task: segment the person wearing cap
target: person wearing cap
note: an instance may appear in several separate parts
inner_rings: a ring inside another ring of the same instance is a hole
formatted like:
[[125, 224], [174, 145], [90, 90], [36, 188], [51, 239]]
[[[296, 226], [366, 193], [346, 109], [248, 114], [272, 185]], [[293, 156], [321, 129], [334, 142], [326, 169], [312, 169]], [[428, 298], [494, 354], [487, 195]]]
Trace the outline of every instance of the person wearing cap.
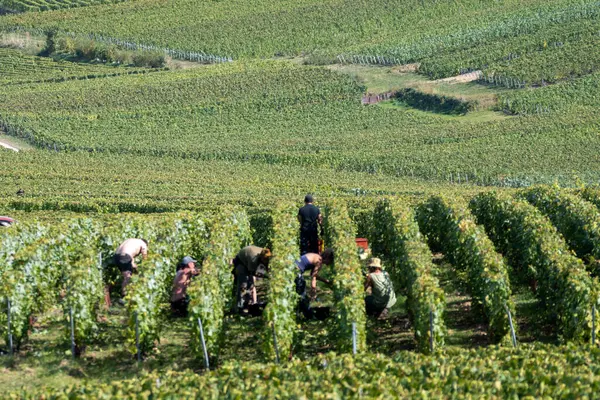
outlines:
[[381, 260], [378, 258], [371, 258], [367, 264], [369, 271], [364, 287], [366, 292], [371, 291], [365, 298], [366, 311], [367, 315], [376, 317], [383, 320], [387, 317], [389, 310], [396, 302], [396, 297], [392, 282], [387, 272], [383, 271]]
[[319, 253], [318, 230], [319, 226], [322, 225], [323, 220], [322, 215], [318, 207], [313, 204], [314, 200], [313, 196], [311, 194], [307, 194], [304, 199], [305, 205], [299, 209], [298, 215], [298, 219], [300, 223], [300, 254], [303, 255], [307, 253]]
[[[323, 264], [324, 265], [330, 265], [333, 263], [334, 253], [332, 249], [327, 249], [320, 254], [314, 253], [307, 253], [301, 256], [301, 257], [296, 263], [298, 270], [298, 275], [295, 281], [296, 287], [296, 291], [300, 296], [300, 301], [299, 305], [300, 309], [306, 318], [310, 318], [312, 314], [310, 307], [310, 302], [316, 298], [316, 292], [317, 280], [327, 284], [327, 285], [331, 285], [331, 281], [321, 277], [318, 274]], [[303, 276], [306, 271], [310, 271], [311, 281], [311, 287], [308, 296], [306, 293], [306, 282], [304, 276]]]
[[185, 256], [177, 266], [177, 270], [173, 285], [171, 300], [171, 310], [175, 316], [187, 316], [187, 309], [189, 302], [189, 297], [187, 294], [187, 289], [193, 277], [198, 275], [199, 273], [196, 267], [197, 261], [190, 256]]
[[125, 289], [131, 278], [133, 271], [137, 271], [137, 265], [135, 261], [135, 258], [141, 255], [143, 260], [147, 258], [148, 250], [148, 241], [144, 239], [131, 238], [124, 241], [118, 248], [113, 257], [113, 263], [118, 267], [121, 272], [123, 277], [122, 286], [122, 295], [125, 296]]
[[[233, 307], [233, 312], [237, 313], [244, 309], [245, 303], [250, 304], [256, 304], [257, 300], [256, 289], [254, 284], [256, 276], [262, 277], [266, 275], [270, 258], [273, 256], [269, 249], [251, 245], [242, 249], [233, 260], [234, 288], [236, 301]], [[251, 291], [251, 300], [249, 293]]]

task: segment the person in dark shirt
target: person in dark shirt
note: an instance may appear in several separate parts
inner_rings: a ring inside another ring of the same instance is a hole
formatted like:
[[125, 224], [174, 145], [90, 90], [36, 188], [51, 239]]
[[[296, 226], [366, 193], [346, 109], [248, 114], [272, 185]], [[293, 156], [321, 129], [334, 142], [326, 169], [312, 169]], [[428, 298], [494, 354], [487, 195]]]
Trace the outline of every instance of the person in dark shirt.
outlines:
[[318, 228], [322, 223], [323, 220], [322, 215], [318, 207], [313, 204], [314, 199], [312, 195], [309, 194], [305, 196], [305, 205], [299, 209], [298, 215], [298, 219], [300, 223], [300, 254], [303, 255], [307, 253], [319, 253], [318, 238]]

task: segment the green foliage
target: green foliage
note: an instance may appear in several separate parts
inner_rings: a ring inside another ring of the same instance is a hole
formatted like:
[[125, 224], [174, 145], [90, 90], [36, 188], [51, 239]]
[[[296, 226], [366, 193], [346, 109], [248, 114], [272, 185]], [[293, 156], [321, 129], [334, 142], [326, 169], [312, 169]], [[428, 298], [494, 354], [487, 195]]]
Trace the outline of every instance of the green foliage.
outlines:
[[61, 304], [65, 323], [65, 342], [70, 343], [70, 314], [72, 310], [74, 324], [74, 338], [76, 346], [81, 350], [98, 332], [97, 317], [100, 304], [104, 297], [104, 286], [102, 278], [102, 269], [98, 257], [98, 248], [99, 230], [97, 225], [90, 219], [80, 219], [73, 222], [70, 226], [70, 234], [65, 236], [64, 241], [65, 245], [63, 259], [62, 274], [59, 286], [60, 292], [64, 294]]
[[298, 255], [298, 223], [296, 217], [297, 210], [294, 206], [278, 205], [271, 214], [273, 236], [272, 237], [272, 249], [273, 256], [269, 265], [269, 276], [268, 303], [263, 314], [264, 323], [263, 346], [266, 357], [270, 360], [275, 360], [275, 350], [273, 338], [273, 327], [275, 331], [280, 359], [285, 360], [291, 352], [297, 327], [296, 322], [296, 311], [298, 299], [295, 289], [294, 280], [298, 273], [297, 267], [295, 262]]
[[496, 251], [492, 243], [482, 228], [476, 225], [466, 202], [445, 197], [437, 196], [429, 199], [418, 208], [418, 219], [421, 230], [427, 237], [431, 245], [442, 250], [454, 267], [467, 272], [469, 290], [473, 299], [473, 306], [479, 312], [483, 312], [487, 320], [489, 332], [494, 342], [509, 342], [509, 322], [505, 307], [509, 307], [515, 319], [515, 308], [511, 298], [511, 290], [507, 268], [501, 256]]
[[135, 379], [108, 383], [83, 382], [57, 389], [19, 390], [5, 396], [10, 399], [38, 399], [42, 397], [50, 399], [76, 398], [81, 400], [103, 398], [139, 399], [144, 398], [201, 398], [212, 399], [253, 397], [257, 398], [296, 398], [331, 399], [332, 395], [346, 399], [375, 398], [594, 398], [597, 392], [600, 360], [600, 351], [596, 347], [536, 345], [523, 344], [518, 348], [483, 347], [471, 350], [451, 349], [432, 357], [406, 351], [394, 355], [368, 354], [360, 356], [325, 354], [306, 361], [296, 360], [280, 365], [236, 362], [229, 363], [214, 371], [200, 375], [187, 371], [182, 373], [144, 374]]
[[476, 109], [476, 103], [467, 101], [462, 101], [458, 99], [446, 96], [442, 96], [434, 94], [423, 93], [411, 88], [406, 88], [397, 92], [396, 97], [397, 102], [422, 110], [445, 114], [460, 115], [464, 115], [468, 112]]
[[86, 6], [104, 4], [113, 4], [129, 0], [125, 0], [60, 0], [0, 0], [0, 9], [5, 9], [14, 12], [35, 12], [55, 10]]
[[565, 239], [570, 248], [575, 251], [578, 257], [587, 260], [594, 275], [598, 275], [599, 271], [595, 260], [600, 259], [600, 214], [597, 208], [591, 203], [554, 186], [552, 187], [538, 187], [527, 190], [522, 195], [533, 205], [549, 218]]
[[326, 246], [332, 248], [334, 252], [333, 277], [334, 307], [336, 311], [334, 328], [333, 332], [338, 350], [342, 352], [352, 352], [352, 324], [356, 323], [356, 344], [358, 352], [364, 352], [366, 348], [366, 319], [364, 297], [364, 286], [362, 269], [355, 240], [356, 236], [356, 227], [349, 217], [347, 206], [342, 202], [333, 201], [324, 209], [325, 233]]
[[373, 224], [369, 239], [373, 254], [383, 257], [389, 266], [387, 270], [395, 283], [394, 287], [403, 289], [407, 296], [407, 303], [409, 315], [415, 334], [418, 351], [429, 354], [431, 337], [430, 328], [430, 315], [432, 318], [434, 349], [438, 349], [444, 345], [446, 333], [446, 328], [444, 323], [445, 297], [435, 273], [432, 261], [432, 255], [419, 230], [413, 210], [401, 202], [386, 200], [381, 200], [377, 205], [373, 213]]
[[223, 338], [222, 326], [225, 313], [231, 307], [233, 299], [233, 282], [231, 261], [240, 249], [248, 245], [251, 237], [251, 230], [248, 216], [243, 210], [226, 208], [216, 213], [208, 222], [209, 238], [205, 248], [205, 253], [201, 274], [188, 286], [190, 320], [192, 327], [192, 347], [199, 358], [203, 357], [203, 353], [198, 322], [198, 318], [201, 318], [207, 349], [210, 356], [217, 359]]
[[598, 300], [596, 291], [582, 261], [574, 256], [569, 250], [564, 240], [553, 225], [541, 212], [531, 205], [523, 201], [516, 200], [504, 194], [489, 192], [478, 196], [471, 201], [471, 208], [479, 223], [485, 226], [487, 232], [499, 251], [504, 254], [513, 268], [517, 270], [522, 278], [526, 276], [537, 281], [538, 287], [535, 293], [540, 300], [548, 316], [556, 322], [563, 339], [577, 341], [589, 340], [591, 333], [591, 316], [592, 304]]
[[27, 55], [18, 50], [5, 48], [0, 48], [0, 85], [16, 85], [25, 83], [42, 82], [59, 82], [73, 80], [89, 79], [130, 74], [139, 74], [147, 72], [154, 72], [152, 70], [114, 66], [109, 66], [93, 64], [81, 64], [73, 62], [56, 60], [46, 57], [40, 57]]
[[526, 115], [531, 114], [542, 114], [552, 112], [573, 115], [584, 113], [588, 110], [597, 109], [598, 99], [596, 94], [600, 89], [600, 73], [594, 73], [588, 76], [563, 82], [553, 85], [533, 90], [510, 92], [505, 93], [499, 96], [499, 107], [505, 111], [510, 113]]
[[[47, 229], [41, 226], [33, 225], [19, 227], [10, 234], [3, 235], [0, 244], [0, 333], [8, 345], [7, 313], [8, 309], [7, 299], [11, 304], [11, 332], [14, 345], [18, 349], [23, 341], [27, 336], [30, 315], [36, 310], [40, 310], [42, 306], [42, 298], [38, 297], [38, 289], [43, 291], [45, 284], [51, 284], [56, 271], [46, 264], [46, 256], [43, 245], [45, 242], [43, 236], [47, 233]], [[43, 299], [47, 299], [54, 291], [46, 293]]]

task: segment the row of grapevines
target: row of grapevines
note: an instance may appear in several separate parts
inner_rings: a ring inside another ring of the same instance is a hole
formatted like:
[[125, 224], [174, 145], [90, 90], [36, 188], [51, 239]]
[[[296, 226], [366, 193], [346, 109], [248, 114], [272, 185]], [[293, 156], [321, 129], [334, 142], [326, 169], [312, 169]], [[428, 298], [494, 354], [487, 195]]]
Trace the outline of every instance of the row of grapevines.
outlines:
[[473, 304], [477, 310], [485, 315], [493, 341], [498, 342], [508, 340], [509, 326], [508, 316], [504, 307], [509, 307], [514, 317], [514, 304], [511, 300], [511, 292], [508, 272], [502, 256], [498, 254], [484, 230], [475, 223], [466, 203], [462, 201], [440, 196], [436, 196], [431, 198], [419, 207], [418, 214], [419, 225], [422, 231], [427, 237], [431, 246], [441, 249], [455, 267], [467, 272], [469, 290], [474, 300]]
[[217, 213], [208, 223], [209, 236], [205, 251], [201, 274], [189, 285], [188, 292], [190, 299], [189, 311], [191, 315], [192, 331], [192, 347], [199, 356], [203, 355], [198, 319], [200, 319], [202, 324], [208, 353], [214, 358], [218, 358], [219, 351], [223, 338], [222, 328], [224, 315], [234, 301], [233, 290], [232, 267], [229, 261], [234, 258], [238, 251], [249, 243], [251, 235], [251, 231], [248, 217], [245, 212], [236, 209], [232, 210], [225, 208]]
[[579, 195], [583, 198], [589, 202], [593, 204], [598, 208], [600, 208], [600, 189], [597, 187], [587, 187], [579, 191]]
[[356, 357], [349, 355], [326, 354], [307, 360], [296, 360], [280, 365], [235, 361], [207, 374], [193, 374], [188, 371], [159, 373], [155, 372], [122, 381], [104, 382], [82, 381], [56, 388], [21, 388], [3, 395], [9, 399], [91, 399], [201, 398], [210, 400], [251, 398], [262, 399], [364, 399], [419, 398], [436, 399], [565, 398], [597, 398], [600, 369], [600, 349], [573, 345], [561, 346], [537, 343], [533, 345], [525, 344], [516, 348], [491, 346], [473, 349], [451, 348], [433, 358], [413, 352], [405, 351], [390, 355], [372, 353]]
[[478, 196], [472, 200], [471, 207], [479, 223], [485, 226], [487, 233], [500, 251], [507, 257], [513, 268], [520, 270], [521, 274], [537, 280], [539, 285], [536, 294], [550, 317], [556, 318], [561, 336], [567, 340], [586, 340], [590, 338], [592, 305], [597, 299], [591, 279], [582, 261], [571, 254], [564, 240], [551, 223], [541, 212], [531, 205], [523, 201], [516, 200], [507, 195], [490, 192]]
[[178, 216], [171, 220], [162, 221], [168, 227], [162, 227], [157, 240], [152, 245], [152, 250], [148, 259], [144, 261], [140, 273], [133, 278], [128, 290], [127, 298], [128, 302], [129, 324], [127, 336], [128, 348], [134, 354], [137, 350], [136, 343], [139, 343], [140, 351], [145, 354], [154, 347], [155, 342], [159, 340], [163, 319], [161, 315], [164, 305], [168, 303], [170, 298], [172, 283], [176, 273], [175, 266], [183, 256], [190, 255], [197, 259], [201, 259], [203, 254], [203, 242], [206, 237], [206, 231], [204, 222], [201, 216], [192, 215]]
[[78, 351], [82, 350], [89, 341], [98, 334], [98, 313], [104, 297], [104, 286], [101, 267], [98, 257], [98, 243], [100, 232], [98, 224], [90, 219], [79, 219], [70, 224], [69, 234], [63, 238], [65, 249], [64, 247], [62, 274], [59, 284], [59, 290], [64, 296], [61, 302], [65, 324], [65, 337], [69, 338], [71, 334], [70, 326], [71, 322], [74, 327], [74, 340]]
[[[377, 204], [372, 216], [372, 227], [369, 237], [373, 253], [382, 256], [389, 266], [389, 272], [392, 278], [396, 283], [395, 288], [401, 288], [406, 293], [409, 316], [415, 331], [418, 350], [427, 354], [430, 350], [430, 343], [432, 339], [435, 348], [444, 345], [446, 330], [443, 318], [445, 307], [445, 297], [434, 272], [434, 266], [432, 262], [432, 255], [419, 230], [413, 210], [399, 202], [383, 200]], [[430, 336], [433, 329], [433, 338]]]
[[295, 290], [294, 281], [298, 271], [295, 262], [298, 252], [298, 225], [295, 215], [295, 207], [285, 205], [278, 205], [272, 213], [273, 228], [272, 245], [273, 258], [270, 263], [268, 298], [268, 304], [263, 315], [264, 321], [264, 332], [263, 336], [264, 350], [268, 359], [275, 360], [276, 350], [273, 335], [273, 331], [275, 332], [279, 353], [285, 356], [291, 352], [296, 330], [296, 308], [298, 297]]
[[334, 269], [333, 280], [334, 306], [336, 310], [335, 318], [334, 339], [340, 352], [348, 352], [352, 350], [352, 331], [353, 323], [356, 324], [356, 343], [357, 351], [361, 352], [366, 350], [366, 319], [364, 297], [363, 275], [356, 245], [356, 227], [348, 215], [348, 210], [345, 203], [333, 201], [325, 209], [325, 235], [327, 246], [332, 248], [334, 252]]
[[[48, 232], [47, 228], [36, 224], [15, 227], [15, 230], [3, 235], [0, 250], [0, 332], [8, 345], [11, 334], [15, 349], [19, 348], [22, 342], [26, 338], [29, 327], [29, 317], [36, 305], [36, 301], [42, 301], [37, 297], [36, 286], [43, 285], [45, 280], [51, 281], [50, 277], [45, 268], [45, 259], [50, 253], [43, 244], [46, 240], [45, 236]], [[10, 302], [10, 310], [11, 328], [9, 333], [7, 324], [8, 320], [8, 302]]]
[[[565, 239], [570, 248], [575, 251], [578, 257], [593, 261], [600, 258], [600, 215], [597, 208], [591, 203], [575, 195], [562, 190], [557, 187], [545, 187], [533, 188], [523, 192], [523, 196], [549, 218]], [[592, 262], [592, 272], [597, 275], [599, 271], [597, 266]]]

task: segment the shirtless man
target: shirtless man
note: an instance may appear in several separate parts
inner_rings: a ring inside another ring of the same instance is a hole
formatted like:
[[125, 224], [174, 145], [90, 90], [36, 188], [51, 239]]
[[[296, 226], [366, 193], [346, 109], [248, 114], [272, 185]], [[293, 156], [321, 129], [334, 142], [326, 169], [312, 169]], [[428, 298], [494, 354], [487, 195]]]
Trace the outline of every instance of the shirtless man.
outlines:
[[185, 256], [177, 267], [177, 272], [174, 281], [171, 299], [171, 308], [174, 315], [177, 316], [183, 317], [187, 316], [187, 309], [189, 302], [189, 298], [187, 294], [187, 289], [193, 277], [198, 275], [199, 273], [196, 267], [197, 261], [189, 256]]
[[[333, 262], [334, 254], [332, 249], [327, 249], [320, 254], [314, 253], [307, 253], [301, 256], [300, 260], [296, 261], [296, 263], [298, 270], [298, 275], [295, 281], [297, 294], [301, 295], [300, 304], [300, 309], [307, 319], [312, 317], [312, 311], [310, 308], [310, 302], [316, 298], [316, 292], [317, 280], [325, 283], [329, 285], [333, 284], [328, 280], [323, 278], [318, 275], [322, 265], [331, 265]], [[306, 282], [303, 275], [305, 271], [310, 271], [311, 281], [311, 286], [309, 295], [306, 294]]]
[[144, 239], [135, 239], [131, 238], [124, 241], [118, 248], [113, 257], [114, 264], [118, 266], [123, 276], [122, 289], [122, 295], [125, 296], [125, 288], [129, 283], [132, 274], [134, 270], [137, 270], [137, 265], [135, 262], [135, 258], [141, 254], [143, 259], [147, 259], [148, 247], [148, 242]]

